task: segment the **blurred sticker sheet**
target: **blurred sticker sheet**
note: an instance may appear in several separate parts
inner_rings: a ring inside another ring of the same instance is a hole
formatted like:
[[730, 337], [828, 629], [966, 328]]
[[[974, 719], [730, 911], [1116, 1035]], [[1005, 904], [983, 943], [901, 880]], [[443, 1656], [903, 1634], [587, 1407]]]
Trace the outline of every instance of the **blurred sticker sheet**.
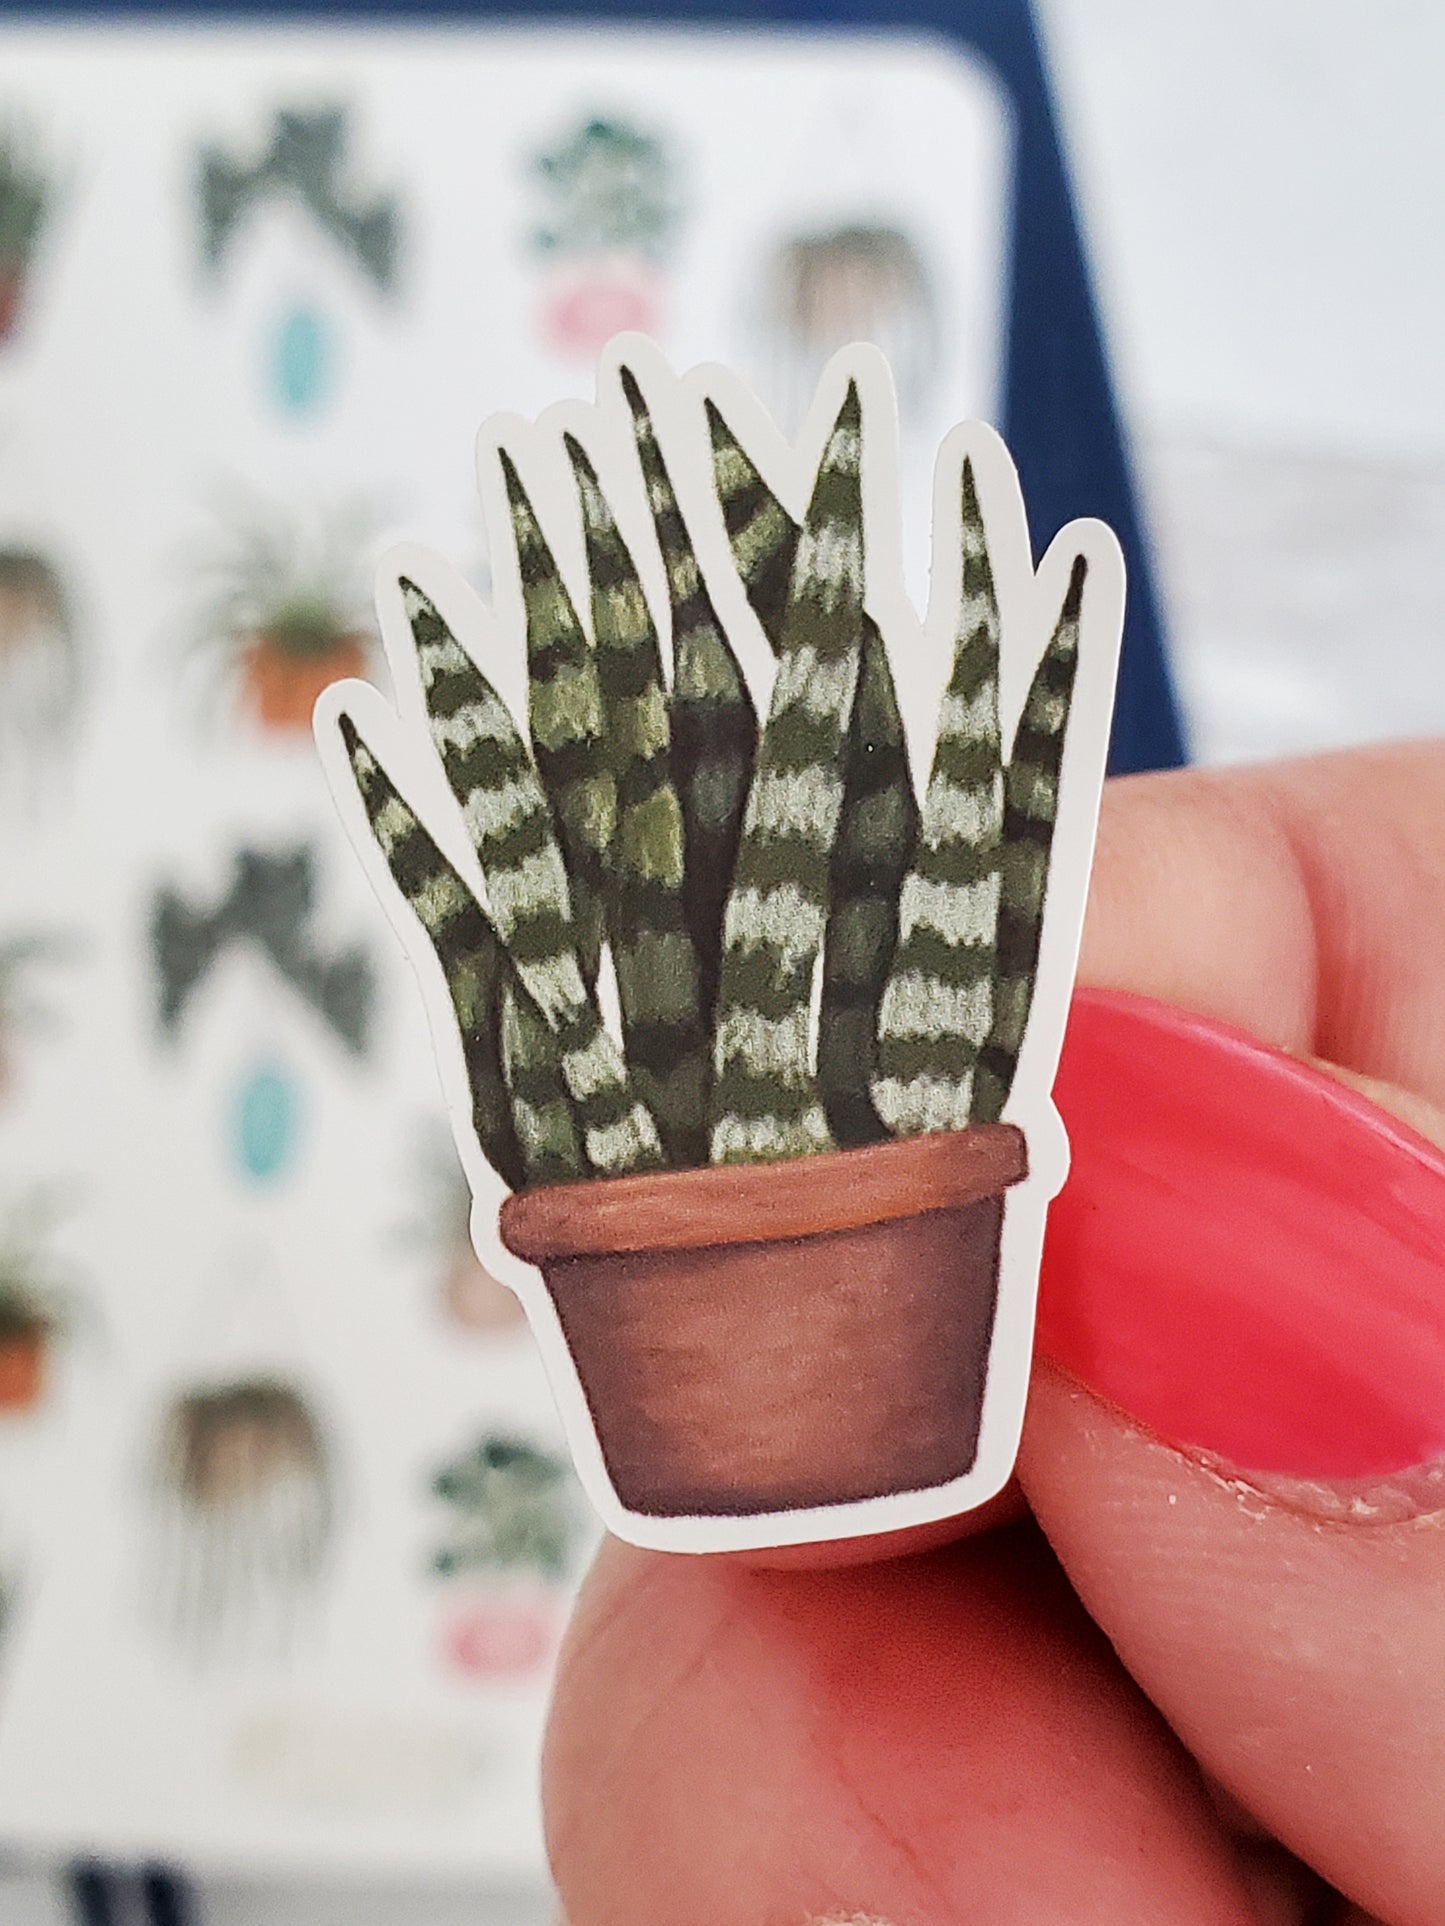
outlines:
[[535, 1764], [548, 1677], [591, 1536], [538, 1362], [512, 1297], [475, 1263], [417, 990], [349, 855], [310, 742], [310, 709], [330, 680], [380, 669], [370, 595], [375, 556], [403, 537], [449, 552], [483, 592], [489, 573], [473, 482], [473, 433], [486, 416], [591, 394], [598, 347], [623, 327], [653, 334], [675, 366], [728, 362], [795, 432], [824, 363], [846, 341], [877, 341], [898, 375], [910, 589], [925, 596], [932, 451], [954, 421], [997, 414], [1013, 148], [1006, 105], [983, 70], [927, 42], [800, 36], [39, 27], [0, 25], [0, 1589], [0, 1832], [13, 1846], [183, 1856], [196, 1863], [451, 1877], [541, 1877]]

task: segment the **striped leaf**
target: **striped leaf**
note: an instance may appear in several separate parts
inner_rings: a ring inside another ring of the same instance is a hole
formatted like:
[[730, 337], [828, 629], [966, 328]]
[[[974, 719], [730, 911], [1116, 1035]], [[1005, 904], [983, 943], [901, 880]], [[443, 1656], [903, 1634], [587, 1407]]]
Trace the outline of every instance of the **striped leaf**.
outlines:
[[799, 526], [775, 496], [713, 402], [705, 402], [711, 441], [714, 481], [732, 554], [746, 593], [771, 646], [777, 651], [780, 645], [782, 620], [791, 589], [794, 556], [800, 534]]
[[615, 819], [615, 793], [607, 757], [601, 697], [592, 652], [550, 548], [510, 456], [499, 451], [524, 598], [528, 660], [529, 726], [535, 762], [555, 814], [557, 834], [566, 864], [583, 975], [589, 986], [596, 982], [603, 932], [606, 869]]
[[[826, 938], [818, 1036], [818, 1080], [832, 1133], [843, 1146], [876, 1141], [887, 1134], [869, 1093], [875, 1071], [878, 1013], [897, 942], [899, 893], [915, 851], [920, 816], [909, 769], [906, 739], [886, 648], [875, 623], [865, 614], [858, 683], [843, 765], [844, 797], [830, 880], [831, 914]], [[799, 531], [712, 403], [708, 403], [715, 481], [735, 562], [763, 631], [776, 649]]]
[[660, 1167], [662, 1153], [654, 1119], [630, 1086], [621, 1055], [605, 1028], [581, 972], [566, 869], [546, 794], [509, 712], [494, 688], [452, 635], [435, 607], [416, 585], [404, 579], [401, 588], [415, 643], [432, 740], [482, 866], [493, 921], [521, 980], [561, 1043], [563, 1078], [582, 1118], [587, 1159], [603, 1174]]
[[707, 1038], [701, 1015], [697, 964], [684, 910], [685, 841], [682, 812], [671, 774], [668, 699], [653, 621], [637, 571], [584, 449], [569, 435], [565, 442], [580, 493], [590, 582], [596, 665], [617, 808], [607, 894], [607, 930], [616, 975], [627, 1063], [638, 1092], [655, 1117], [670, 1161], [687, 1167], [706, 1162]]
[[1076, 557], [1057, 626], [1032, 680], [1005, 772], [1004, 846], [992, 1025], [980, 1067], [974, 1110], [976, 1121], [995, 1121], [1001, 1114], [1010, 1092], [1029, 1017], [1038, 961], [1065, 739], [1077, 668], [1080, 615], [1087, 565], [1083, 556]]
[[748, 800], [732, 889], [724, 917], [724, 946], [715, 1035], [712, 1162], [757, 1161], [827, 1150], [833, 1143], [812, 1067], [809, 1027], [812, 987], [828, 916], [831, 858], [843, 802], [843, 751], [859, 678], [864, 568], [860, 465], [861, 417], [857, 391], [851, 384], [823, 455], [793, 564], [791, 585], [781, 624], [778, 669]]
[[574, 1180], [592, 1173], [583, 1149], [577, 1110], [563, 1079], [560, 1041], [512, 972], [510, 981], [503, 985], [500, 1001], [488, 1015], [495, 1028], [512, 1111], [514, 1129], [526, 1159], [528, 1184]]
[[[442, 968], [461, 1040], [472, 1103], [472, 1123], [484, 1155], [511, 1188], [581, 1178], [588, 1174], [573, 1110], [562, 1082], [557, 1042], [518, 983], [492, 926], [470, 890], [386, 774], [348, 716], [340, 724], [344, 744], [373, 835], [400, 890], [430, 938]], [[546, 1038], [545, 1061], [539, 1060], [523, 1100], [547, 1112], [550, 1127], [544, 1141], [529, 1127], [502, 1059], [501, 1011], [524, 1004], [533, 1029]]]
[[965, 462], [961, 478], [962, 584], [953, 665], [943, 702], [917, 852], [901, 892], [899, 942], [880, 1010], [876, 1103], [890, 1131], [899, 1136], [967, 1127], [973, 1109], [975, 1069], [992, 1029], [995, 945], [1000, 893], [1000, 844], [1004, 829], [1004, 796], [999, 723], [999, 613], [971, 467]]
[[697, 961], [702, 1022], [710, 1027], [715, 1004], [721, 955], [723, 912], [731, 882], [757, 745], [758, 721], [751, 695], [701, 574], [645, 400], [630, 369], [620, 372], [668, 585], [672, 631], [671, 767], [682, 815], [685, 842], [684, 903]]

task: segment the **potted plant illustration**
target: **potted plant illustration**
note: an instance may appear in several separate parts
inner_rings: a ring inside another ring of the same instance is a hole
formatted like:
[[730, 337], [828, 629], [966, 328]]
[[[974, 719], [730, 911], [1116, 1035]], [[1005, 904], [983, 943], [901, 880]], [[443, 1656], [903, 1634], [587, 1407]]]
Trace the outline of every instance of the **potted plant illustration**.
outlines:
[[160, 1531], [151, 1575], [167, 1633], [196, 1659], [288, 1650], [304, 1608], [322, 1581], [335, 1518], [333, 1455], [326, 1431], [304, 1389], [269, 1372], [243, 1372], [186, 1385], [170, 1400], [162, 1415], [152, 1477]]
[[662, 139], [618, 117], [593, 116], [575, 128], [564, 141], [535, 158], [534, 172], [550, 203], [550, 217], [534, 232], [534, 245], [550, 266], [542, 332], [555, 353], [591, 361], [606, 342], [623, 329], [654, 331], [659, 323], [662, 293], [660, 272], [675, 235], [680, 213], [671, 157]]
[[33, 777], [55, 773], [61, 752], [73, 738], [82, 712], [85, 667], [70, 595], [57, 563], [32, 545], [0, 539], [0, 773], [21, 778], [28, 788]]
[[[876, 398], [881, 364], [865, 349], [840, 358], [815, 463], [787, 505], [716, 400], [638, 380], [622, 349], [617, 370], [631, 420], [626, 457], [644, 486], [669, 606], [655, 610], [613, 504], [634, 478], [567, 435], [591, 604], [583, 622], [515, 461], [500, 452], [525, 614], [529, 729], [525, 736], [439, 603], [408, 571], [397, 582], [428, 732], [485, 888], [469, 884], [383, 759], [384, 705], [360, 688], [327, 705], [365, 823], [452, 1008], [479, 1149], [512, 1192], [500, 1208], [501, 1243], [541, 1274], [546, 1297], [525, 1300], [546, 1346], [559, 1333], [578, 1396], [561, 1393], [584, 1475], [599, 1459], [624, 1521], [815, 1518], [765, 1527], [782, 1538], [836, 1509], [955, 1487], [974, 1470], [988, 1391], [1006, 1200], [1026, 1194], [1013, 1263], [1030, 1294], [1045, 1204], [1064, 1174], [1048, 1101], [1093, 830], [1071, 839], [1067, 889], [1050, 878], [1059, 802], [1095, 806], [1122, 583], [1115, 546], [1101, 524], [1071, 524], [1034, 577], [1011, 467], [991, 430], [949, 444], [941, 470], [942, 527], [930, 631], [946, 674], [930, 773], [916, 794], [888, 630], [906, 622], [865, 548], [863, 383]], [[762, 720], [721, 610], [721, 557], [777, 660]], [[684, 510], [663, 450], [688, 431], [703, 438], [692, 476], [711, 470], [716, 523]], [[1022, 1101], [1015, 1092], [1047, 926], [1057, 928], [1049, 1007]], [[1021, 1410], [1028, 1324], [1010, 1309], [1011, 1380]], [[1074, 730], [1082, 626], [1089, 632], [1088, 730]], [[1001, 663], [1021, 671], [1008, 728], [1000, 695]], [[1022, 611], [1027, 662], [1000, 646]], [[1091, 572], [1103, 593], [1086, 619]]]
[[859, 219], [793, 234], [781, 241], [760, 268], [756, 291], [760, 358], [768, 371], [767, 387], [783, 420], [802, 417], [820, 371], [833, 353], [851, 341], [872, 341], [888, 354], [904, 416], [918, 418], [941, 368], [944, 343], [936, 281], [921, 245], [902, 223]]
[[487, 1433], [477, 1445], [436, 1472], [431, 1494], [447, 1508], [451, 1528], [432, 1560], [433, 1573], [450, 1588], [443, 1645], [452, 1667], [473, 1676], [519, 1675], [535, 1670], [551, 1653], [561, 1624], [563, 1590], [570, 1576], [580, 1535], [574, 1487], [564, 1460], [526, 1440], [504, 1433]]
[[45, 1394], [52, 1342], [69, 1326], [68, 1291], [46, 1247], [54, 1214], [45, 1198], [38, 1195], [11, 1209], [9, 1221], [0, 1226], [0, 1415], [25, 1415], [37, 1407]]
[[448, 1132], [427, 1132], [416, 1163], [419, 1211], [415, 1220], [407, 1226], [408, 1242], [424, 1244], [442, 1270], [442, 1300], [449, 1319], [460, 1328], [486, 1338], [503, 1337], [525, 1321], [518, 1297], [481, 1264], [471, 1243], [469, 1225], [471, 1196]]
[[198, 628], [198, 647], [218, 663], [241, 711], [265, 732], [284, 735], [308, 731], [314, 703], [322, 690], [335, 679], [364, 673], [370, 654], [369, 626], [364, 614], [355, 526], [320, 529], [252, 513], [234, 531], [228, 544], [210, 558], [208, 596]]
[[0, 343], [11, 337], [16, 328], [31, 264], [51, 203], [51, 186], [44, 172], [16, 129], [0, 129]]
[[15, 1070], [15, 1044], [20, 1034], [43, 1023], [50, 1014], [47, 1006], [31, 992], [31, 980], [36, 971], [66, 955], [68, 946], [54, 936], [29, 933], [0, 939], [0, 1097], [6, 1093]]

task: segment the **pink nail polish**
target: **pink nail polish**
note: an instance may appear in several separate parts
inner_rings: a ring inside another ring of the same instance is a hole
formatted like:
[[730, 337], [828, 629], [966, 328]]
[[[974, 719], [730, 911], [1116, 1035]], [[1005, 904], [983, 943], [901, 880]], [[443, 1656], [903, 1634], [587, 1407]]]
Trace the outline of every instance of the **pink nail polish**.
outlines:
[[1143, 997], [1084, 990], [1076, 995], [1054, 1094], [1072, 1142], [1071, 1176], [1049, 1212], [1037, 1340], [1040, 1351], [1167, 1441], [1213, 1454], [1240, 1469], [1304, 1480], [1373, 1481], [1445, 1459], [1445, 1154], [1348, 1087], [1230, 1027]]

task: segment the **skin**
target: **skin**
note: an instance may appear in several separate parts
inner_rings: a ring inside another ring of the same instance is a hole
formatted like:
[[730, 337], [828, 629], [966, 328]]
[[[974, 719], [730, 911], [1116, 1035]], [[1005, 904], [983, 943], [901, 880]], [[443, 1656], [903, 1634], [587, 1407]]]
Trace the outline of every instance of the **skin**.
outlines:
[[[798, 1926], [822, 1920], [913, 1926], [1371, 1926], [1439, 1926], [1445, 1906], [1445, 1512], [1387, 1524], [1325, 1522], [1291, 1491], [1261, 1492], [1156, 1439], [1050, 1365], [1037, 1364], [1015, 1489], [986, 1513], [954, 1524], [955, 1543], [864, 1565], [840, 1549], [827, 1569], [660, 1556], [609, 1543], [586, 1585], [562, 1665], [545, 1767], [550, 1848], [569, 1926]], [[1080, 980], [1144, 992], [1223, 1019], [1332, 1070], [1445, 1145], [1445, 745], [1408, 745], [1259, 769], [1133, 778], [1108, 787]]]

